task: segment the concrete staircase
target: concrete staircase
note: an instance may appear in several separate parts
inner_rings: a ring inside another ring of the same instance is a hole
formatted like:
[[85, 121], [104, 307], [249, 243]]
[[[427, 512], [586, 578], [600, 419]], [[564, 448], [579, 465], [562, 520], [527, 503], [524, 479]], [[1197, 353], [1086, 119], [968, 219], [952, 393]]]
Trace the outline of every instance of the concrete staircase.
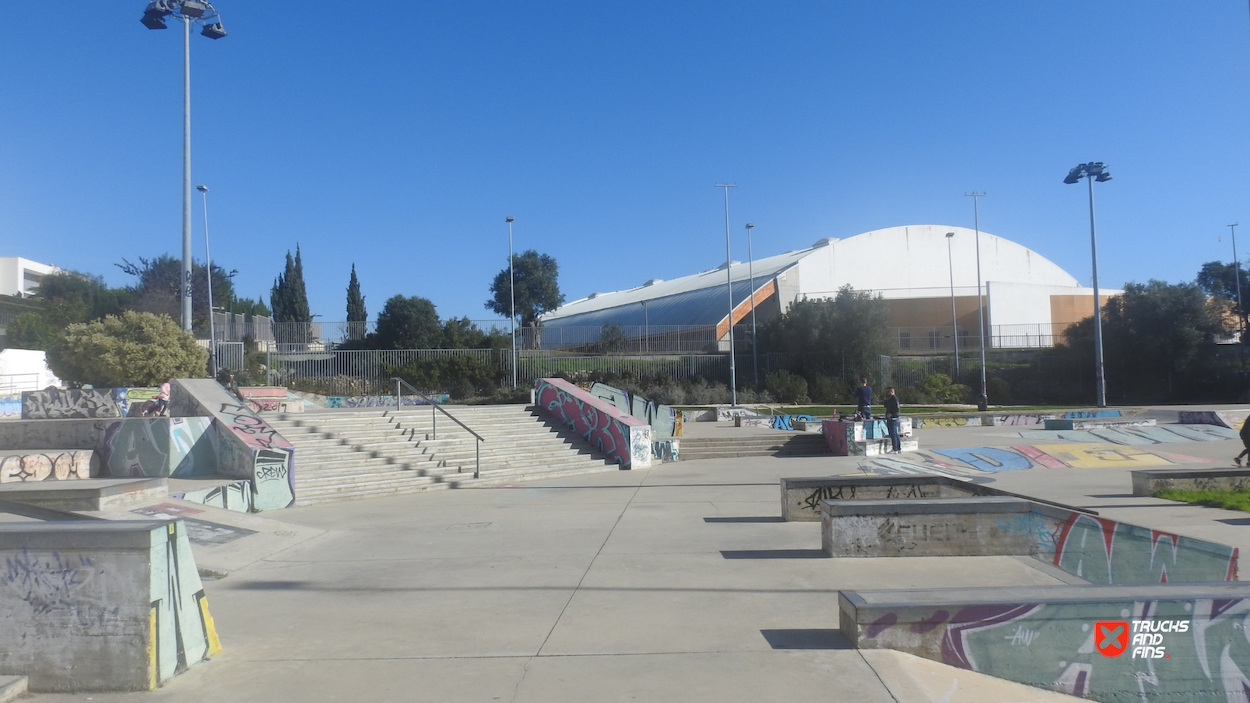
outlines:
[[761, 456], [809, 456], [829, 454], [829, 450], [821, 433], [789, 432], [779, 430], [774, 433], [762, 434], [745, 434], [741, 437], [725, 438], [682, 438], [680, 446], [680, 460], [684, 461], [688, 460]]
[[433, 439], [431, 407], [350, 409], [282, 415], [266, 420], [296, 447], [294, 477], [297, 506], [453, 487], [465, 487], [571, 475], [616, 468], [591, 449], [584, 439], [561, 424], [536, 413], [532, 407], [511, 405], [507, 406], [463, 406], [446, 408], [451, 414], [487, 440], [480, 444], [481, 478], [473, 479], [477, 439], [440, 412], [437, 422], [437, 439]]

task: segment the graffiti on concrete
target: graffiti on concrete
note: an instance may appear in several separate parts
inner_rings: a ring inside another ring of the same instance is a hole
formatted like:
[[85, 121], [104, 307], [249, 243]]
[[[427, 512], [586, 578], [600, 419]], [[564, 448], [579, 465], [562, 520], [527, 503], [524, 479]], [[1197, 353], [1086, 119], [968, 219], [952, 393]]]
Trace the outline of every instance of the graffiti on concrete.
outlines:
[[179, 520], [166, 526], [166, 538], [163, 550], [153, 555], [152, 574], [152, 601], [149, 614], [156, 639], [149, 647], [149, 670], [153, 676], [152, 688], [193, 664], [219, 653], [221, 645], [192, 553], [188, 532], [183, 522]]
[[1007, 447], [972, 447], [935, 449], [911, 453], [906, 456], [872, 457], [857, 464], [862, 472], [879, 475], [939, 474], [965, 480], [978, 474], [1041, 468], [1130, 468], [1163, 467], [1193, 463], [1210, 463], [1209, 460], [1172, 453], [1152, 451], [1121, 445], [1090, 443], [1019, 445]]
[[1026, 414], [1015, 414], [1011, 415], [998, 415], [992, 416], [990, 424], [997, 426], [1006, 426], [1029, 425], [1040, 424], [1046, 419], [1054, 417], [1051, 415]]
[[1238, 549], [1214, 543], [1080, 513], [1074, 513], [1064, 521], [1053, 520], [1052, 534], [1057, 532], [1052, 560], [1055, 565], [1092, 583], [1117, 584], [1218, 581], [1237, 581]]
[[20, 394], [0, 395], [0, 419], [20, 419], [22, 411], [22, 399]]
[[[384, 395], [373, 395], [371, 396], [330, 396], [326, 398], [326, 407], [332, 408], [396, 407], [397, 403], [394, 396]], [[402, 397], [402, 406], [426, 405], [430, 404], [423, 397], [410, 395]], [[449, 398], [448, 394], [429, 394], [436, 404], [446, 404]]]
[[132, 418], [98, 422], [96, 426], [101, 438], [97, 451], [100, 455], [104, 474], [115, 477], [181, 477], [211, 475], [215, 472], [216, 458], [211, 435], [212, 417], [176, 417], [172, 418]]
[[108, 607], [101, 594], [108, 589], [106, 571], [94, 565], [89, 555], [41, 551], [32, 552], [24, 547], [4, 559], [4, 570], [0, 574], [0, 580], [7, 589], [30, 607], [31, 612], [36, 616], [63, 615], [56, 619], [76, 631], [91, 634], [105, 634], [108, 618], [116, 616], [120, 610], [119, 606]]
[[31, 482], [53, 480], [61, 481], [90, 478], [100, 473], [92, 450], [66, 450], [62, 451], [48, 450], [49, 451], [17, 454], [0, 457], [0, 483]]
[[38, 391], [27, 391], [22, 393], [22, 419], [72, 419], [95, 418], [114, 418], [123, 417], [114, 393], [114, 389], [75, 389], [65, 390], [50, 389]]
[[239, 482], [221, 485], [206, 489], [178, 494], [173, 494], [172, 497], [191, 502], [238, 512], [257, 512], [254, 501], [255, 492], [250, 481], [239, 481]]
[[539, 410], [562, 421], [592, 444], [610, 460], [614, 460], [624, 469], [649, 467], [651, 460], [651, 428], [643, 422], [594, 397], [585, 391], [561, 379], [538, 379], [536, 383], [537, 406]]
[[632, 394], [604, 383], [594, 382], [585, 390], [593, 396], [623, 412], [648, 423], [652, 429], [652, 436], [657, 439], [681, 436], [683, 423], [679, 413], [670, 406], [653, 402], [638, 394]]
[[1020, 436], [1025, 439], [1042, 440], [1059, 440], [1077, 442], [1096, 442], [1103, 441], [1121, 445], [1142, 445], [1210, 441], [1218, 441], [1239, 438], [1236, 431], [1222, 426], [1198, 424], [1196, 425], [1174, 425], [1127, 427], [1111, 427], [1087, 430], [1037, 430], [1021, 432]]
[[[970, 604], [953, 612], [937, 609], [930, 617], [908, 624], [910, 638], [932, 632], [940, 638], [940, 658], [944, 663], [1045, 689], [1094, 700], [1125, 700], [1221, 703], [1246, 700], [1246, 691], [1250, 691], [1250, 647], [1242, 631], [1250, 614], [1250, 600], [1171, 597], [1166, 600], [1100, 603], [1093, 595], [1089, 601], [1077, 603], [1014, 603]], [[1106, 656], [1097, 650], [1095, 623], [1100, 620], [1145, 621], [1154, 624], [1166, 621], [1190, 623], [1186, 632], [1163, 635], [1166, 657]], [[867, 639], [890, 635], [891, 628], [904, 626], [897, 613], [886, 613], [864, 632]]]
[[795, 430], [793, 423], [801, 421], [814, 422], [818, 421], [818, 418], [804, 414], [791, 415], [785, 414], [773, 416], [771, 423], [771, 427], [775, 429], [788, 430]]
[[653, 440], [651, 447], [652, 459], [664, 463], [674, 462], [679, 460], [679, 440], [674, 439]]
[[982, 426], [982, 420], [980, 416], [966, 417], [939, 417], [921, 416], [912, 419], [917, 429], [940, 428], [949, 428], [971, 426]]

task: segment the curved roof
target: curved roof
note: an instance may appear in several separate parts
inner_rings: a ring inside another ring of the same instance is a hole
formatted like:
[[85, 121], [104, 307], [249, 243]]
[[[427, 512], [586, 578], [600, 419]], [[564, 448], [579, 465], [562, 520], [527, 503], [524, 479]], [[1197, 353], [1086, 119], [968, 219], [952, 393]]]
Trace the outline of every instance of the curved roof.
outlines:
[[[968, 288], [967, 295], [976, 295], [977, 234], [971, 229], [938, 225], [908, 225], [871, 231], [843, 239], [825, 238], [809, 248], [753, 261], [753, 287], [749, 264], [731, 261], [728, 277], [733, 280], [733, 301], [736, 306], [747, 299], [752, 288], [758, 290], [779, 277], [789, 278], [801, 297], [830, 297], [843, 285], [879, 293], [887, 298], [933, 297], [950, 294], [952, 268], [955, 288]], [[543, 326], [622, 324], [655, 325], [715, 325], [725, 320], [729, 304], [725, 265], [718, 268], [666, 281], [653, 280], [635, 288], [596, 294], [571, 302], [541, 317]], [[1051, 261], [1028, 248], [992, 234], [980, 232], [980, 260], [982, 280], [1077, 288], [1079, 282]], [[948, 242], [947, 232], [955, 233]]]

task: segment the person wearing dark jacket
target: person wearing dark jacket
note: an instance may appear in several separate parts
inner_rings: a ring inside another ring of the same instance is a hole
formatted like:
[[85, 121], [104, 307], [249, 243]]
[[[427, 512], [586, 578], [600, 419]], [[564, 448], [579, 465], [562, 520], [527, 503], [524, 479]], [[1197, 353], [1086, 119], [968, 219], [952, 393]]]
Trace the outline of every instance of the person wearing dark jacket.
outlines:
[[860, 386], [856, 388], [854, 393], [857, 403], [857, 412], [865, 419], [871, 419], [871, 408], [872, 388], [868, 386], [867, 379], [861, 379]]
[[1235, 465], [1240, 466], [1243, 457], [1250, 453], [1250, 417], [1243, 424], [1239, 432], [1240, 437], [1244, 447], [1243, 451], [1234, 458]]
[[889, 434], [892, 444], [892, 452], [897, 453], [901, 452], [901, 441], [899, 431], [899, 426], [901, 411], [900, 403], [896, 395], [893, 387], [886, 388], [886, 396], [884, 403], [887, 430]]

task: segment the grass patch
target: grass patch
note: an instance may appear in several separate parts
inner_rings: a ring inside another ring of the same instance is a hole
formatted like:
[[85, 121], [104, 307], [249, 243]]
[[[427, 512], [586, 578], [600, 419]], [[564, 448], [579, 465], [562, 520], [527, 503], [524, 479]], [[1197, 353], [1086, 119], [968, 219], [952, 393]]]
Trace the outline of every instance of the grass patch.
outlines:
[[[837, 413], [851, 415], [857, 410], [855, 405], [820, 406], [809, 405], [799, 406], [749, 404], [740, 405], [765, 414], [780, 415], [784, 414], [793, 415], [805, 414], [817, 417], [830, 417]], [[991, 405], [988, 414], [1013, 414], [1043, 412], [1061, 412], [1073, 410], [1096, 410], [1096, 408], [1075, 408], [1071, 406], [1026, 406], [1022, 407], [1010, 406], [1004, 407]], [[916, 405], [902, 405], [903, 415], [966, 413], [977, 413], [975, 406], [956, 408]], [[873, 406], [874, 415], [884, 415], [884, 406], [876, 402]], [[677, 406], [677, 409], [697, 412], [707, 407]]]
[[1156, 492], [1155, 497], [1187, 503], [1238, 511], [1250, 512], [1250, 491], [1187, 490], [1167, 488]]

